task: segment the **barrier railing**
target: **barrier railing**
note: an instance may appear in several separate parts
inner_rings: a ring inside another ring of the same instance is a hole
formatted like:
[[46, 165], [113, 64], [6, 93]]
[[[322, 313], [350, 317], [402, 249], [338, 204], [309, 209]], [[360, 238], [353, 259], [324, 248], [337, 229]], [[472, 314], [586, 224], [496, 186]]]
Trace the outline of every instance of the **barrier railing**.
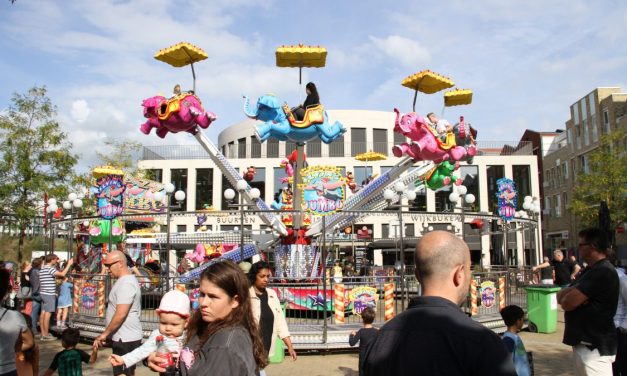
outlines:
[[[420, 294], [420, 286], [414, 275], [405, 275], [405, 289], [401, 288], [400, 277], [396, 275], [367, 276], [335, 278], [329, 277], [287, 282], [283, 279], [271, 278], [268, 288], [275, 290], [286, 310], [286, 317], [291, 333], [316, 333], [327, 339], [327, 334], [353, 330], [362, 323], [359, 313], [366, 307], [375, 307], [375, 326], [380, 326], [403, 311], [412, 299]], [[526, 293], [523, 287], [533, 282], [531, 268], [509, 269], [493, 268], [488, 271], [473, 272], [468, 296], [461, 309], [476, 320], [494, 328], [501, 327], [499, 311], [506, 305], [515, 304], [526, 310]], [[74, 288], [71, 322], [80, 328], [97, 333], [105, 324], [107, 297], [115, 280], [104, 274], [88, 275], [74, 274], [73, 278]], [[180, 283], [180, 277], [170, 277], [155, 275], [151, 277], [138, 277], [142, 292], [141, 320], [145, 335], [158, 326], [157, 309], [163, 293], [170, 289], [178, 289], [190, 296], [193, 308], [198, 308], [198, 282]]]

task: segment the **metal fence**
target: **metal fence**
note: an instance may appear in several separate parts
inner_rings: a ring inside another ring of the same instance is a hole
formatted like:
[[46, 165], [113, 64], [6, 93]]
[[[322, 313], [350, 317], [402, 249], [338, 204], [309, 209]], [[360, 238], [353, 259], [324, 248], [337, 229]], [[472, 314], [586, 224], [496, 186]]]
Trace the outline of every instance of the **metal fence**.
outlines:
[[[272, 278], [268, 287], [274, 289], [285, 307], [286, 319], [296, 342], [300, 333], [317, 334], [315, 344], [319, 346], [325, 343], [328, 334], [355, 330], [362, 322], [359, 312], [366, 306], [375, 307], [375, 326], [381, 326], [392, 317], [406, 309], [411, 299], [420, 295], [420, 286], [414, 275], [406, 275], [403, 285], [398, 275], [369, 276], [336, 278], [316, 278], [288, 282], [283, 279]], [[509, 269], [494, 267], [489, 270], [473, 272], [471, 287], [467, 298], [461, 309], [475, 320], [493, 329], [502, 329], [503, 325], [499, 312], [504, 305], [516, 304], [526, 310], [526, 293], [524, 287], [534, 282], [530, 268]], [[73, 274], [74, 292], [71, 318], [72, 324], [86, 332], [99, 333], [104, 328], [108, 294], [114, 281], [110, 276], [102, 274], [90, 275]], [[179, 277], [152, 276], [139, 278], [142, 294], [141, 322], [146, 336], [159, 325], [156, 310], [165, 291], [176, 288], [189, 295], [194, 309], [198, 307], [198, 282], [180, 283]], [[375, 295], [364, 296], [364, 289]], [[298, 347], [308, 347], [302, 343]], [[476, 288], [473, 294], [473, 284]]]

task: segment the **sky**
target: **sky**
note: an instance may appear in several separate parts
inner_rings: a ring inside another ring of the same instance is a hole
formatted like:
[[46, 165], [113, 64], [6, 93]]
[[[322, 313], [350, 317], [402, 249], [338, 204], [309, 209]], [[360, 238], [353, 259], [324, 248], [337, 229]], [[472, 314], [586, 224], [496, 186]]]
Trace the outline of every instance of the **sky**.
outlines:
[[[192, 76], [189, 67], [175, 68], [152, 58], [157, 51], [184, 40], [204, 49], [210, 58], [196, 64], [197, 92], [206, 109], [219, 116], [206, 132], [215, 143], [220, 130], [244, 120], [242, 94], [253, 97], [272, 92], [282, 101], [297, 103], [305, 97], [298, 83], [298, 69], [275, 67], [275, 51], [278, 46], [299, 44], [324, 46], [328, 52], [325, 68], [303, 69], [303, 84], [314, 80], [326, 109], [411, 110], [414, 92], [401, 86], [403, 78], [427, 68], [452, 79], [458, 88], [473, 89], [472, 105], [446, 108], [443, 116], [453, 122], [462, 114], [479, 132], [478, 139], [517, 142], [525, 130], [550, 131], [561, 128], [570, 117], [569, 106], [597, 87], [618, 86], [627, 92], [627, 3], [623, 0], [562, 0], [390, 1], [316, 1], [230, 0], [173, 2], [168, 0], [78, 1], [0, 0], [0, 112], [10, 106], [12, 93], [25, 93], [30, 87], [46, 85], [50, 97], [58, 109], [58, 120], [80, 158], [79, 168], [86, 169], [97, 161], [95, 150], [105, 153], [104, 139], [133, 140], [146, 145], [196, 144], [195, 138], [186, 134], [169, 134], [164, 140], [138, 132], [143, 119], [141, 100], [157, 94], [169, 96], [177, 82], [184, 89], [192, 89]], [[430, 95], [418, 94], [417, 110], [420, 114], [443, 111], [443, 92]]]

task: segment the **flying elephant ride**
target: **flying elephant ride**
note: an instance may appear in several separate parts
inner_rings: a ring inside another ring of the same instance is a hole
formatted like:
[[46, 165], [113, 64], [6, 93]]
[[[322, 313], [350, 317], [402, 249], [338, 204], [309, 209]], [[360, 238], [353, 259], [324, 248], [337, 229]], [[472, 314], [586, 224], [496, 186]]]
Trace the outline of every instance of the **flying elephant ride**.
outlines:
[[329, 122], [327, 113], [321, 104], [306, 109], [304, 118], [301, 122], [295, 118], [287, 104], [280, 104], [279, 100], [273, 95], [268, 94], [259, 97], [255, 108], [251, 110], [249, 98], [245, 96], [244, 111], [245, 115], [252, 119], [265, 122], [255, 126], [255, 134], [259, 141], [263, 142], [270, 138], [275, 138], [281, 141], [293, 141], [299, 143], [303, 143], [318, 137], [326, 144], [330, 144], [347, 131], [340, 122], [336, 121], [332, 124]]
[[156, 128], [156, 134], [161, 138], [165, 138], [168, 132], [175, 133], [186, 131], [192, 133], [197, 129], [196, 125], [203, 129], [208, 128], [211, 123], [218, 118], [214, 113], [205, 111], [199, 98], [192, 92], [187, 92], [183, 93], [179, 93], [168, 99], [159, 95], [144, 99], [142, 102], [144, 117], [149, 119], [140, 126], [140, 131], [148, 136], [153, 128]]

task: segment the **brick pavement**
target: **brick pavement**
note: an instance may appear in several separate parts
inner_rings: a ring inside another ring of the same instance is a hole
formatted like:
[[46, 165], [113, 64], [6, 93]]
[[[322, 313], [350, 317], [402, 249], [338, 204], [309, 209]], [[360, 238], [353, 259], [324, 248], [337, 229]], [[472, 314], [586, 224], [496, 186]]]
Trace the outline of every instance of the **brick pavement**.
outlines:
[[[352, 353], [337, 353], [323, 354], [319, 353], [301, 354], [296, 362], [286, 359], [282, 364], [270, 364], [266, 370], [269, 376], [319, 376], [337, 375], [342, 376], [358, 376], [358, 353]], [[521, 336], [528, 351], [534, 352], [535, 374], [539, 375], [562, 376], [573, 375], [571, 351], [570, 347], [561, 344], [564, 326], [563, 319], [563, 313], [559, 313], [558, 320], [557, 333], [545, 334], [522, 332]], [[112, 374], [107, 359], [111, 352], [108, 348], [101, 351], [97, 363], [93, 365], [84, 365], [84, 375], [104, 376]], [[56, 352], [61, 350], [60, 341], [39, 343], [41, 347], [40, 376], [44, 373]], [[157, 375], [148, 369], [140, 365], [137, 370], [136, 375], [140, 376]], [[89, 351], [89, 344], [80, 344], [79, 348]]]

